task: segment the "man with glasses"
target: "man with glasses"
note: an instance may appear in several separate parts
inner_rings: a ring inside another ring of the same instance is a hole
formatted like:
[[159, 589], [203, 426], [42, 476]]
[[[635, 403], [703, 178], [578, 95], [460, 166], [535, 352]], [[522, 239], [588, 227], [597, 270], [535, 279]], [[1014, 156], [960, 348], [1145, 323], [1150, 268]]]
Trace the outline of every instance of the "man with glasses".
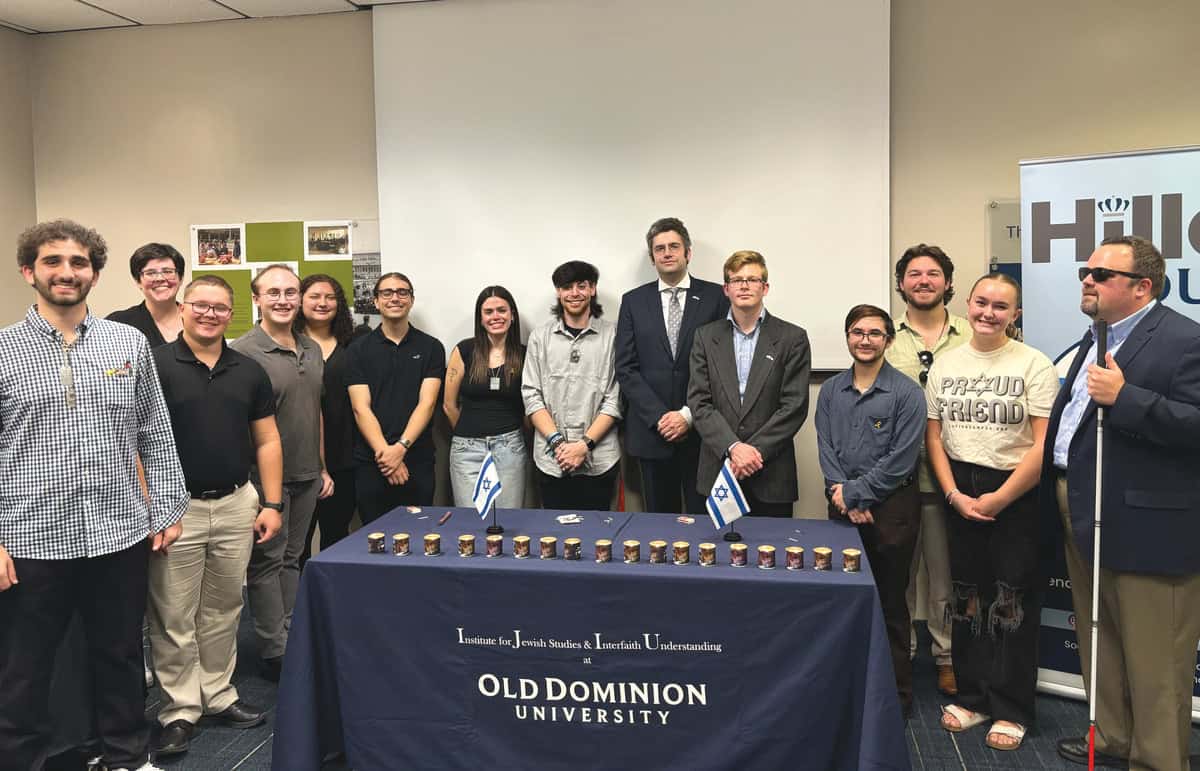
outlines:
[[920, 500], [914, 474], [926, 425], [924, 394], [919, 386], [886, 362], [884, 355], [896, 336], [892, 319], [882, 308], [860, 304], [849, 311], [845, 323], [848, 348], [854, 362], [851, 367], [827, 380], [820, 389], [815, 416], [820, 463], [825, 481], [830, 518], [847, 519], [858, 527], [879, 594], [890, 647], [900, 703], [906, 717], [912, 708], [912, 667], [909, 652], [911, 621], [906, 600], [910, 569], [920, 521]]
[[[1086, 331], [1052, 410], [1046, 436], [1041, 493], [1045, 508], [1062, 522], [1085, 687], [1089, 687], [1093, 570], [1100, 567], [1099, 670], [1096, 699], [1096, 765], [1180, 771], [1188, 769], [1192, 695], [1200, 628], [1200, 506], [1195, 479], [1200, 458], [1200, 325], [1158, 302], [1164, 286], [1165, 262], [1151, 241], [1132, 235], [1105, 239], [1080, 270], [1082, 312], [1093, 320], [1107, 322], [1107, 368], [1097, 366], [1093, 327]], [[1103, 408], [1102, 549], [1099, 566], [1092, 565], [1095, 503], [1098, 409]], [[1083, 765], [1089, 761], [1087, 736], [1066, 738], [1057, 744], [1060, 756]]]
[[695, 329], [725, 316], [730, 306], [719, 285], [690, 276], [688, 267], [692, 253], [690, 236], [684, 224], [676, 218], [664, 218], [653, 223], [645, 237], [650, 260], [659, 278], [627, 292], [622, 298], [617, 325], [616, 360], [618, 381], [629, 413], [625, 428], [626, 450], [639, 461], [646, 511], [703, 514], [705, 498], [697, 492], [696, 475], [699, 441], [692, 429], [692, 417], [686, 401], [689, 373], [689, 360]]
[[283, 500], [269, 498], [257, 468], [252, 476], [263, 502], [282, 504], [282, 527], [278, 537], [253, 546], [247, 577], [247, 593], [254, 620], [263, 677], [277, 682], [299, 583], [299, 560], [302, 550], [308, 547], [307, 532], [317, 499], [331, 495], [334, 485], [324, 466], [320, 398], [322, 393], [324, 360], [319, 345], [304, 335], [293, 335], [292, 323], [300, 307], [299, 279], [289, 266], [275, 263], [260, 270], [251, 282], [252, 296], [261, 320], [230, 345], [262, 366], [271, 382], [276, 408], [275, 420], [283, 449]]
[[[154, 669], [164, 695], [157, 719], [162, 727], [154, 748], [158, 757], [186, 752], [198, 720], [203, 716], [236, 728], [250, 728], [265, 721], [265, 711], [241, 701], [231, 679], [237, 659], [237, 628], [242, 607], [242, 586], [253, 544], [269, 542], [281, 527], [283, 455], [274, 415], [276, 411], [271, 382], [259, 363], [225, 345], [224, 335], [232, 315], [233, 289], [217, 275], [202, 275], [184, 289], [182, 308], [182, 334], [173, 342], [156, 349], [154, 355], [191, 501], [183, 519], [183, 534], [166, 555], [151, 562], [149, 588], [149, 617]], [[265, 498], [262, 504], [249, 478], [252, 464], [256, 466]]]
[[[49, 688], [55, 657], [72, 613], [79, 611], [86, 636], [95, 725], [107, 767], [153, 769], [149, 762], [142, 662], [142, 622], [146, 606], [148, 559], [159, 559], [178, 537], [188, 500], [168, 414], [146, 337], [128, 326], [99, 319], [91, 315], [85, 301], [106, 262], [107, 246], [99, 234], [72, 221], [60, 220], [34, 225], [18, 238], [17, 263], [38, 297], [23, 320], [0, 331], [0, 564], [0, 770], [42, 768], [50, 743]], [[145, 467], [145, 492], [139, 480], [138, 458]]]
[[435, 489], [435, 450], [432, 438], [432, 421], [446, 367], [444, 346], [436, 339], [412, 325], [409, 318], [415, 299], [412, 282], [401, 272], [384, 273], [374, 284], [374, 302], [382, 317], [380, 327], [354, 341], [347, 350], [346, 381], [357, 430], [354, 449], [357, 510], [365, 525], [400, 505], [431, 505]]
[[[885, 352], [888, 363], [924, 387], [934, 359], [970, 339], [970, 328], [966, 319], [950, 313], [947, 306], [954, 294], [953, 283], [954, 264], [940, 247], [922, 243], [907, 249], [897, 262], [895, 271], [896, 289], [907, 306], [893, 343]], [[926, 578], [924, 614], [928, 622], [939, 692], [949, 696], [957, 694], [952, 658], [951, 628], [947, 621], [946, 609], [951, 597], [949, 555], [942, 494], [932, 473], [922, 444], [917, 473], [921, 502], [921, 520], [908, 586], [907, 602], [910, 619], [917, 616], [918, 583], [922, 577]], [[910, 657], [916, 654], [917, 636], [914, 628], [910, 636]]]
[[604, 310], [596, 298], [599, 273], [593, 265], [582, 261], [569, 261], [557, 267], [551, 276], [557, 295], [553, 318], [535, 329], [529, 337], [522, 378], [522, 392], [526, 412], [542, 442], [534, 442], [533, 456], [544, 509], [609, 510], [619, 469], [620, 449], [615, 428], [622, 416], [615, 365], [615, 325], [600, 318]]
[[794, 501], [799, 497], [794, 438], [807, 417], [811, 353], [806, 330], [767, 313], [763, 301], [769, 290], [767, 266], [762, 254], [749, 250], [736, 252], [724, 262], [724, 291], [731, 305], [727, 318], [712, 322], [696, 330], [690, 362], [691, 374], [687, 401], [702, 443], [696, 490], [706, 496], [727, 457], [744, 491], [751, 514], [790, 518]]
[[144, 301], [128, 308], [110, 313], [106, 318], [132, 326], [143, 333], [153, 349], [175, 340], [182, 330], [180, 310], [177, 300], [177, 293], [184, 273], [185, 263], [183, 256], [171, 244], [149, 243], [138, 248], [130, 257], [130, 273], [144, 297]]

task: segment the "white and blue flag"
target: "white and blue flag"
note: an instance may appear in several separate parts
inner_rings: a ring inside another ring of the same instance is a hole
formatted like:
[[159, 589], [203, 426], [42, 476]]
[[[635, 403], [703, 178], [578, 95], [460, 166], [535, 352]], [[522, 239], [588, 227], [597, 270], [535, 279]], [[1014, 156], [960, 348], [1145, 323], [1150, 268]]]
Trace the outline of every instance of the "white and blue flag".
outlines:
[[706, 504], [709, 515], [717, 529], [724, 527], [747, 513], [749, 509], [745, 497], [735, 476], [729, 459], [727, 457], [714, 482]]
[[482, 463], [474, 489], [473, 502], [482, 519], [486, 517], [488, 512], [501, 491], [502, 487], [496, 464], [492, 454], [489, 450]]

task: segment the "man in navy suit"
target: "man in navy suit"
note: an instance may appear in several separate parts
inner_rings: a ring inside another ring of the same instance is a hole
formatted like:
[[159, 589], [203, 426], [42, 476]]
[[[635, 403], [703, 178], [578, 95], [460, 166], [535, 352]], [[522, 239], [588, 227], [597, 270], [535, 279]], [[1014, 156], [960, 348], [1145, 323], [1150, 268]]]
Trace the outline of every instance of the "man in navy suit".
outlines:
[[[1165, 263], [1157, 248], [1146, 238], [1125, 236], [1105, 239], [1081, 270], [1083, 314], [1108, 323], [1107, 369], [1097, 366], [1092, 329], [1086, 333], [1053, 409], [1047, 430], [1041, 491], [1046, 507], [1061, 519], [1076, 615], [1080, 657], [1086, 686], [1090, 672], [1096, 436], [1097, 408], [1105, 408], [1103, 427], [1102, 523], [1097, 694], [1097, 764], [1163, 771], [1187, 769], [1193, 675], [1200, 629], [1200, 493], [1195, 479], [1200, 465], [1200, 325], [1157, 302], [1164, 285]], [[1059, 755], [1078, 763], [1087, 763], [1087, 737], [1060, 740]]]
[[686, 402], [689, 379], [689, 360], [695, 329], [725, 316], [729, 306], [720, 285], [692, 277], [687, 270], [692, 254], [690, 234], [678, 218], [664, 218], [653, 223], [646, 236], [649, 257], [660, 278], [627, 292], [622, 298], [617, 326], [616, 349], [617, 377], [622, 394], [628, 401], [626, 428], [626, 450], [640, 462], [646, 511], [704, 513], [704, 497], [697, 491], [696, 474], [700, 442], [692, 428], [692, 416]]

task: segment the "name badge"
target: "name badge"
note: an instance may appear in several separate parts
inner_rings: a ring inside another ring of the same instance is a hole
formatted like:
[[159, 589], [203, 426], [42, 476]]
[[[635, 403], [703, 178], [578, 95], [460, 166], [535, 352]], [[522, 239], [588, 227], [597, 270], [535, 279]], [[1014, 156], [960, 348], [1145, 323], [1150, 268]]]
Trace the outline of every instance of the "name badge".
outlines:
[[489, 389], [492, 391], [499, 391], [501, 386], [500, 380], [500, 376], [491, 376], [489, 379]]

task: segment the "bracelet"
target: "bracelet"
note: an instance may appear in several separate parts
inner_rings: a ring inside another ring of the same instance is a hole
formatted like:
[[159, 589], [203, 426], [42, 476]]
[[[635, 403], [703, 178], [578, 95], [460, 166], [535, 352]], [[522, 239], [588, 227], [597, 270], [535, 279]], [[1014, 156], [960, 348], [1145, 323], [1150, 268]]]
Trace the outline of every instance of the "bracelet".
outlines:
[[947, 492], [945, 497], [947, 505], [952, 505], [952, 499], [954, 495], [961, 492], [956, 488], [955, 488]]

